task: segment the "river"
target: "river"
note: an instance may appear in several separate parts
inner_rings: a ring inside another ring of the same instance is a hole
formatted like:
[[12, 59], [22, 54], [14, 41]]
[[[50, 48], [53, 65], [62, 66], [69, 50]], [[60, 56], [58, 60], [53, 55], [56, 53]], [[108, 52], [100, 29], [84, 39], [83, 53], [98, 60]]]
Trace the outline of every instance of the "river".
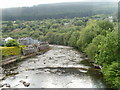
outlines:
[[[51, 49], [45, 53], [44, 54], [35, 56], [36, 57], [29, 58], [20, 62], [15, 63], [10, 65], [3, 68], [5, 77], [4, 80], [0, 81], [1, 84], [5, 84], [6, 83], [10, 85], [10, 87], [14, 88], [105, 88], [107, 87], [103, 80], [103, 79], [102, 75], [100, 71], [93, 68], [92, 64], [90, 64], [88, 59], [83, 56], [82, 54], [71, 47], [56, 45], [50, 45]], [[21, 80], [27, 82], [25, 83], [29, 83], [29, 86], [27, 87], [21, 82]]]

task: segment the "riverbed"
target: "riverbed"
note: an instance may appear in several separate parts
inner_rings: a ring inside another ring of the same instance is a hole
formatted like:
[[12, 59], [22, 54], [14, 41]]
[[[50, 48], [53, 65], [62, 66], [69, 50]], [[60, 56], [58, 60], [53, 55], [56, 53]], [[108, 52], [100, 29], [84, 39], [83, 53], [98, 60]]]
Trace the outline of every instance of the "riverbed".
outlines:
[[[0, 81], [1, 84], [5, 86], [2, 87], [7, 87], [3, 84], [7, 84], [12, 88], [107, 88], [107, 87], [103, 79], [102, 72], [101, 74], [100, 70], [95, 69], [92, 64], [89, 63], [89, 59], [84, 57], [84, 55], [71, 47], [56, 45], [50, 45], [51, 49], [45, 53], [41, 55], [38, 55], [34, 57], [23, 60], [23, 61], [12, 64], [5, 67], [3, 67], [3, 73], [4, 79]], [[30, 85], [27, 85], [29, 86], [24, 85], [21, 81], [23, 81]]]

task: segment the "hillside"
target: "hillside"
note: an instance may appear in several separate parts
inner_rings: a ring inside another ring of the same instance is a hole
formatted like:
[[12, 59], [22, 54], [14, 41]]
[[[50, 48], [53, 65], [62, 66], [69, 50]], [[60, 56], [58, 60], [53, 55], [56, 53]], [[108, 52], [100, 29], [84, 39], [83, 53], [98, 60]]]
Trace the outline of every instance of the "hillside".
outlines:
[[110, 3], [105, 2], [107, 3], [100, 2], [102, 3], [94, 2], [78, 2], [76, 3], [67, 3], [51, 4], [46, 4], [38, 5], [31, 7], [27, 7], [13, 8], [3, 9], [2, 14], [2, 19], [5, 20], [19, 20], [17, 19], [22, 20], [39, 20], [49, 18], [63, 18], [67, 17], [71, 18], [76, 17], [81, 17], [92, 16], [98, 14], [116, 14], [117, 10], [117, 3], [112, 3], [108, 2]]

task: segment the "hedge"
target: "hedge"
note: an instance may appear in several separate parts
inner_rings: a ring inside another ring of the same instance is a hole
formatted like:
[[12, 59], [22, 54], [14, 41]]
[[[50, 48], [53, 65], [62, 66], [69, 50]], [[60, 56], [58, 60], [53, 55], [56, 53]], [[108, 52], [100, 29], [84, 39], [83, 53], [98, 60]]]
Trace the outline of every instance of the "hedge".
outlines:
[[23, 50], [19, 47], [1, 47], [0, 48], [2, 48], [2, 55], [8, 56], [13, 55], [20, 55], [21, 54], [21, 50]]

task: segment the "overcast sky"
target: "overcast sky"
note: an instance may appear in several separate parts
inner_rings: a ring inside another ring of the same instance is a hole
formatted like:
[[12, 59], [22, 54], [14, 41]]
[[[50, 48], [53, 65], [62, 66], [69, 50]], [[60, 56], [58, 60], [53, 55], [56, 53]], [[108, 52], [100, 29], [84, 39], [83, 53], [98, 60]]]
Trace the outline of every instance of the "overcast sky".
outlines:
[[117, 2], [120, 0], [0, 0], [0, 8], [7, 8], [14, 7], [18, 7], [31, 6], [41, 4], [55, 3], [69, 2], [94, 2], [92, 1], [99, 2]]

